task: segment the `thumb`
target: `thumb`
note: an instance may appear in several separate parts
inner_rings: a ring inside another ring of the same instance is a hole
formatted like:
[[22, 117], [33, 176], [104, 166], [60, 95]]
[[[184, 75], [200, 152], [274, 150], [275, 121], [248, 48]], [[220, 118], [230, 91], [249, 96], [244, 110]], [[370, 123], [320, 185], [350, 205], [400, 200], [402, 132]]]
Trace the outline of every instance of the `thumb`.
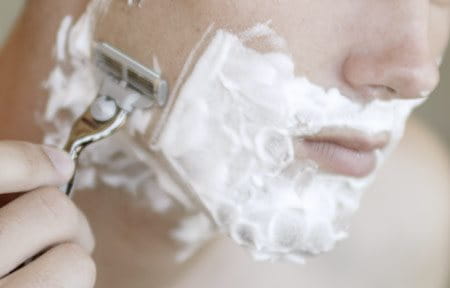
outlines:
[[69, 155], [65, 152], [51, 147], [24, 142], [12, 141], [0, 141], [0, 194], [28, 191], [43, 186], [54, 186], [61, 185], [68, 181], [73, 173], [74, 169], [74, 164]]

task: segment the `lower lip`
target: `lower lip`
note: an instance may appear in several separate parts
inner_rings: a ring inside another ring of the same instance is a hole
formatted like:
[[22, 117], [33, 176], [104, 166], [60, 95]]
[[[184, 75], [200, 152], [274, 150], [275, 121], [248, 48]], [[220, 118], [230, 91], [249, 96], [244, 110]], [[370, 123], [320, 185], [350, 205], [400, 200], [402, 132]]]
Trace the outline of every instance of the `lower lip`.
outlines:
[[362, 151], [354, 150], [334, 143], [326, 142], [305, 140], [307, 141], [302, 141], [302, 146], [307, 158], [314, 160], [318, 164], [321, 169], [334, 173], [339, 174], [356, 177], [363, 177], [368, 175], [375, 169], [376, 163], [375, 151]]

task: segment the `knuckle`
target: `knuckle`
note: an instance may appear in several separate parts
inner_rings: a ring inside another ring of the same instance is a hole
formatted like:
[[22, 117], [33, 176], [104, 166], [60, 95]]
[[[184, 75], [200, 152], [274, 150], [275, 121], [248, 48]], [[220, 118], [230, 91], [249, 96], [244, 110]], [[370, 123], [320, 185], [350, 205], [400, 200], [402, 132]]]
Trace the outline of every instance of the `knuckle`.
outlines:
[[[36, 267], [27, 271], [26, 279], [27, 283], [12, 278], [11, 283], [7, 283], [6, 287], [72, 287], [76, 282], [78, 287], [94, 287], [96, 276], [96, 267], [92, 258], [79, 246], [73, 243], [65, 243], [56, 246], [41, 257], [45, 258], [40, 267]], [[58, 275], [63, 275], [62, 277]]]
[[44, 213], [46, 213], [50, 218], [54, 219], [60, 223], [67, 228], [73, 227], [77, 225], [80, 217], [78, 209], [61, 191], [54, 187], [47, 187], [36, 190], [36, 196], [38, 200], [38, 203], [41, 207]]

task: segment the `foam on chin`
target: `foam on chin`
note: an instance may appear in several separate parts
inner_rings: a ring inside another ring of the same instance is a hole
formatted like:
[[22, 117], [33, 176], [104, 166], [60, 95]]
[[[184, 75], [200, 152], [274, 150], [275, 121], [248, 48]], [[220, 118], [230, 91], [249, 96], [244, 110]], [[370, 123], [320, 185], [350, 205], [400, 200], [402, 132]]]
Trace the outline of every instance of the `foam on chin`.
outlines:
[[[298, 161], [293, 148], [293, 137], [313, 134], [328, 126], [346, 126], [364, 131], [369, 134], [385, 131], [392, 132], [392, 142], [386, 150], [379, 153], [379, 161], [393, 148], [403, 132], [404, 123], [412, 108], [421, 102], [410, 100], [374, 101], [365, 105], [354, 103], [334, 89], [327, 91], [303, 78], [295, 77], [293, 61], [290, 57], [281, 53], [262, 54], [245, 46], [244, 41], [251, 37], [252, 33], [242, 33], [240, 37], [219, 29], [180, 90], [177, 101], [155, 146], [138, 140], [137, 135], [143, 134], [152, 117], [151, 112], [139, 111], [133, 114], [124, 131], [89, 148], [82, 155], [76, 189], [96, 186], [100, 183], [125, 190], [145, 199], [155, 211], [165, 212], [177, 201], [192, 211], [192, 217], [182, 222], [174, 237], [186, 243], [187, 247], [180, 255], [181, 260], [190, 256], [196, 248], [217, 230], [227, 233], [238, 243], [249, 248], [257, 259], [286, 259], [301, 262], [305, 256], [330, 250], [336, 242], [346, 236], [344, 219], [357, 209], [361, 192], [374, 176], [358, 179], [322, 173], [313, 161]], [[96, 10], [107, 5], [107, 0], [94, 0], [86, 12], [72, 27], [70, 17], [63, 21], [57, 42], [58, 62], [46, 85], [50, 95], [45, 120], [55, 125], [46, 135], [45, 142], [62, 146], [69, 132], [71, 123], [85, 110], [95, 97], [98, 87], [95, 81], [95, 68], [90, 61], [90, 50]], [[195, 192], [213, 217], [216, 227], [197, 209], [156, 158], [163, 156]], [[277, 35], [266, 24], [257, 24], [257, 37]], [[271, 42], [283, 45], [284, 41], [277, 36]], [[65, 58], [64, 41], [68, 52]], [[71, 69], [67, 71], [62, 68], [69, 65]]]
[[[293, 61], [289, 56], [278, 52], [262, 54], [245, 46], [240, 38], [228, 32], [219, 30], [182, 89], [159, 142], [156, 146], [190, 185], [213, 216], [219, 228], [239, 243], [249, 248], [258, 259], [272, 259], [280, 258], [302, 262], [304, 255], [317, 254], [331, 250], [337, 241], [346, 237], [346, 224], [344, 220], [358, 208], [361, 190], [369, 184], [374, 175], [359, 179], [323, 173], [312, 160], [299, 160], [293, 149], [295, 138], [314, 134], [326, 127], [342, 126], [360, 130], [369, 134], [390, 131], [392, 138], [391, 148], [402, 135], [405, 121], [411, 109], [421, 101], [373, 101], [367, 104], [358, 104], [341, 95], [337, 89], [326, 90], [311, 83], [307, 79], [295, 76]], [[390, 148], [377, 154], [379, 163]]]

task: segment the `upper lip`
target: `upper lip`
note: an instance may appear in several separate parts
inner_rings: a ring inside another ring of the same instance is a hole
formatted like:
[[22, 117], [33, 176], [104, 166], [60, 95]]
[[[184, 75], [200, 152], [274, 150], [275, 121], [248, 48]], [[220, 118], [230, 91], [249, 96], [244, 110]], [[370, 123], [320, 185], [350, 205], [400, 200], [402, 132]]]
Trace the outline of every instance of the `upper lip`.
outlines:
[[342, 146], [349, 149], [362, 152], [370, 152], [375, 150], [384, 148], [388, 143], [390, 138], [389, 133], [385, 132], [378, 133], [370, 136], [358, 130], [349, 128], [328, 127], [328, 128], [321, 129], [318, 133], [313, 135], [304, 137], [304, 141], [319, 142], [324, 142], [331, 143]]

